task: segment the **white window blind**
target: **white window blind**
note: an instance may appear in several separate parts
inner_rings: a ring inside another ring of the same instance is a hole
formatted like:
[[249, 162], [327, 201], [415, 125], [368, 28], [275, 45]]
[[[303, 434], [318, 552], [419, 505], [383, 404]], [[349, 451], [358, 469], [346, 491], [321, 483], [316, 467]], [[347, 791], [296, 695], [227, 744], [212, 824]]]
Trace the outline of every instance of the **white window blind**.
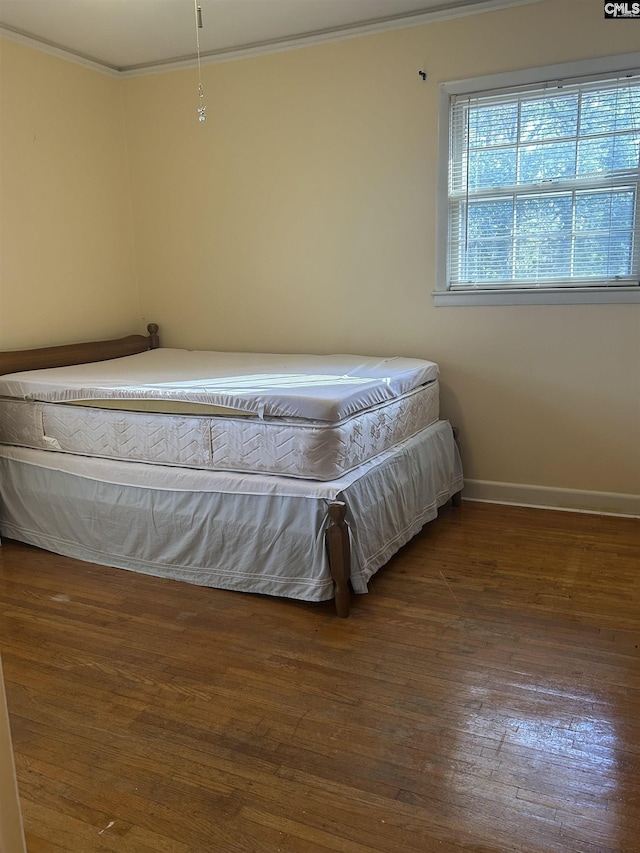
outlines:
[[638, 285], [640, 270], [640, 71], [615, 77], [554, 82], [488, 92], [451, 96], [449, 137], [447, 288], [451, 291], [465, 289], [611, 287]]

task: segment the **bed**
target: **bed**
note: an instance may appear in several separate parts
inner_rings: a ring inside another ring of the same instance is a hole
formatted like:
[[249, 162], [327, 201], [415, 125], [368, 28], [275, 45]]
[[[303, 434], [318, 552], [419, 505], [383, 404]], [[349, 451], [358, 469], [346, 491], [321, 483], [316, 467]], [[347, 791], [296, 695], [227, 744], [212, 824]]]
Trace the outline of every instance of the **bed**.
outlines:
[[115, 340], [0, 354], [0, 534], [84, 560], [221, 588], [318, 601], [334, 597], [338, 616], [349, 616], [351, 592], [365, 593], [371, 576], [449, 500], [458, 505], [464, 480], [452, 427], [439, 416], [437, 365], [421, 359], [192, 352], [160, 348], [157, 324], [148, 324], [148, 333]]

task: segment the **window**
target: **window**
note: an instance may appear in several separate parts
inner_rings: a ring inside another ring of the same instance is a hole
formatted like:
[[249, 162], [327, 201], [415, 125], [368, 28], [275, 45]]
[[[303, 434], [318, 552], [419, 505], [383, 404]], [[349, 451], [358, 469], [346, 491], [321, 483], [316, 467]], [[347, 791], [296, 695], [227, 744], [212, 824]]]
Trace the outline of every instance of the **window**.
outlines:
[[[503, 75], [442, 85], [441, 94], [438, 290], [434, 293], [436, 305], [640, 301], [640, 54], [589, 63], [574, 63], [507, 76]], [[613, 63], [633, 59], [637, 66], [615, 71]]]

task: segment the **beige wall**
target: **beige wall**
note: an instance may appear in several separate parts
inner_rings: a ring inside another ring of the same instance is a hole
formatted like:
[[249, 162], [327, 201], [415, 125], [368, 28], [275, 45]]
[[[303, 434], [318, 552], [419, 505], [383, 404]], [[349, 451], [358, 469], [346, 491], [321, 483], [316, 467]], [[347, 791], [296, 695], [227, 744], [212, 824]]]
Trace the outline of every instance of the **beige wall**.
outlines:
[[0, 40], [0, 346], [7, 349], [91, 339], [137, 330], [139, 310], [134, 261], [122, 102], [122, 82], [69, 62], [5, 40]]
[[[193, 69], [119, 81], [7, 42], [2, 47], [2, 181], [0, 341], [7, 347], [116, 334], [140, 327], [141, 317], [159, 322], [168, 345], [248, 350], [395, 353], [432, 358], [441, 364], [443, 413], [461, 426], [466, 476], [475, 480], [627, 494], [640, 492], [640, 306], [433, 307], [437, 106], [437, 86], [440, 81], [630, 51], [639, 48], [634, 22], [604, 22], [600, 0], [552, 0], [542, 3], [203, 68], [208, 121], [196, 122], [197, 76]], [[133, 221], [129, 219], [122, 97]], [[417, 76], [419, 68], [429, 72], [426, 84]]]
[[[640, 490], [640, 306], [559, 306], [440, 308], [433, 307], [437, 106], [437, 86], [440, 81], [636, 50], [638, 33], [632, 22], [604, 22], [601, 0], [552, 0], [542, 3], [204, 68], [208, 121], [196, 123], [196, 71], [185, 71], [125, 81], [128, 138], [143, 314], [160, 323], [165, 343], [211, 348], [398, 353], [431, 358], [441, 363], [444, 413], [462, 428], [466, 474], [469, 478], [572, 489], [637, 494]], [[429, 73], [424, 84], [417, 73], [422, 67]]]

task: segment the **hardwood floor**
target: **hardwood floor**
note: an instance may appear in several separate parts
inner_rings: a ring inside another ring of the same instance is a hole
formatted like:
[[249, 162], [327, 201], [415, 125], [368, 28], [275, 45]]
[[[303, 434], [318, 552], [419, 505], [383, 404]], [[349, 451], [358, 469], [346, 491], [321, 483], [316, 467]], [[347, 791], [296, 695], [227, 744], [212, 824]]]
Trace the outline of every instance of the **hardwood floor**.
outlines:
[[0, 550], [0, 642], [29, 853], [115, 851], [119, 853], [366, 853], [504, 853], [637, 853], [640, 849], [640, 521], [467, 503], [459, 510], [447, 509], [373, 579], [369, 595], [356, 597], [350, 620], [335, 618], [331, 604], [314, 605], [207, 589], [78, 562], [5, 540]]

